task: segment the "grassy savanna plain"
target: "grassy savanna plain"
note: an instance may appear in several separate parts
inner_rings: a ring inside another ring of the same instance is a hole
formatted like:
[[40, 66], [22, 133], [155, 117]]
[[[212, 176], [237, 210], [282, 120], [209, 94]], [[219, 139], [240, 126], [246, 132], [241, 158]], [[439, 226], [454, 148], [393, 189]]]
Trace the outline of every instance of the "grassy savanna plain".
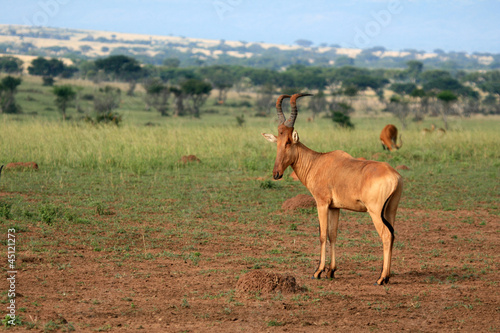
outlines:
[[[385, 286], [374, 286], [382, 264], [382, 245], [368, 214], [343, 211], [337, 244], [338, 269], [335, 280], [310, 280], [319, 258], [318, 222], [315, 208], [287, 212], [281, 210], [283, 201], [309, 191], [289, 177], [276, 182], [271, 179], [276, 147], [262, 139], [261, 132], [276, 133], [275, 117], [255, 118], [252, 108], [215, 106], [210, 98], [201, 119], [162, 117], [157, 112], [145, 111], [140, 89], [134, 97], [123, 96], [120, 112], [125, 117], [122, 126], [94, 126], [80, 121], [74, 109], [68, 110], [72, 119], [62, 123], [49, 89], [41, 86], [37, 78], [25, 77], [16, 98], [26, 114], [0, 116], [0, 163], [36, 161], [39, 171], [4, 170], [0, 182], [0, 217], [5, 258], [2, 268], [7, 277], [7, 229], [16, 229], [16, 312], [19, 325], [8, 330], [69, 331], [108, 331], [138, 329], [175, 332], [198, 331], [318, 331], [331, 328], [352, 331], [496, 331], [500, 330], [498, 284], [499, 182], [500, 152], [498, 148], [500, 119], [493, 117], [450, 120], [450, 130], [443, 136], [423, 136], [419, 130], [439, 121], [433, 118], [402, 131], [395, 118], [363, 113], [354, 117], [355, 131], [336, 129], [329, 118], [307, 123], [308, 112], [301, 112], [295, 125], [304, 144], [317, 151], [344, 150], [356, 157], [385, 161], [393, 166], [406, 165], [411, 170], [401, 170], [405, 186], [397, 217], [391, 283]], [[293, 294], [242, 293], [235, 288], [238, 278], [253, 270], [294, 275], [301, 289]], [[392, 153], [383, 152], [377, 136], [386, 123], [394, 123], [403, 134], [404, 148]], [[7, 312], [9, 286], [5, 278], [1, 288], [2, 318]], [[202, 163], [182, 164], [180, 158], [194, 153]], [[96, 86], [84, 82], [82, 92], [91, 94]], [[245, 124], [239, 127], [234, 116], [245, 114]], [[228, 104], [244, 98], [234, 94]], [[92, 107], [90, 102], [83, 101], [83, 109]]]

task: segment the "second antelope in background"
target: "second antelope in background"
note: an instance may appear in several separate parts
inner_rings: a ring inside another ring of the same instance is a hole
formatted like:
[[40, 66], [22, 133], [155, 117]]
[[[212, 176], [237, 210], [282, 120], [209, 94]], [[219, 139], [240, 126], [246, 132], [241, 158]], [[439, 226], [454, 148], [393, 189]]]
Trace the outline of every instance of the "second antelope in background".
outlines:
[[[278, 99], [276, 105], [279, 120], [278, 135], [262, 134], [269, 141], [277, 144], [277, 153], [273, 171], [273, 179], [280, 179], [288, 166], [292, 167], [300, 181], [305, 185], [315, 199], [317, 206], [320, 231], [320, 259], [318, 267], [313, 274], [313, 278], [319, 278], [324, 270], [328, 278], [333, 278], [336, 269], [335, 250], [340, 209], [344, 209], [361, 212], [368, 212], [383, 243], [383, 266], [380, 276], [375, 283], [380, 285], [389, 282], [394, 234], [394, 226], [396, 213], [403, 188], [402, 177], [388, 163], [355, 159], [347, 153], [339, 150], [326, 153], [321, 153], [311, 150], [300, 142], [298, 134], [294, 129], [294, 123], [297, 116], [296, 99], [309, 94], [294, 94], [293, 96], [281, 95]], [[286, 120], [282, 110], [282, 104], [283, 98], [290, 98], [291, 112], [290, 118]], [[325, 268], [327, 237], [330, 242], [331, 259], [329, 269]]]
[[400, 149], [402, 146], [402, 138], [400, 134], [400, 145], [398, 146], [396, 142], [397, 142], [397, 136], [398, 132], [397, 128], [393, 125], [391, 124], [387, 124], [383, 129], [380, 135], [380, 140], [382, 144], [382, 146], [384, 150], [389, 149], [387, 150], [392, 151], [395, 149]]

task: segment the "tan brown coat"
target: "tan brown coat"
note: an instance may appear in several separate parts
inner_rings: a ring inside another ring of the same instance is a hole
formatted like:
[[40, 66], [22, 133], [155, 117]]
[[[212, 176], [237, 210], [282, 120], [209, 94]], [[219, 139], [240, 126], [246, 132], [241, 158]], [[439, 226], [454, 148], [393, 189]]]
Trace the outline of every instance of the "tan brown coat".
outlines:
[[[336, 267], [334, 246], [336, 241], [340, 208], [362, 212], [369, 212], [376, 229], [382, 240], [384, 256], [382, 272], [376, 283], [380, 285], [389, 282], [393, 242], [394, 242], [394, 225], [396, 212], [402, 192], [402, 179], [398, 172], [386, 163], [373, 161], [355, 159], [347, 153], [339, 150], [326, 153], [321, 153], [311, 150], [300, 142], [298, 135], [293, 126], [296, 114], [296, 99], [302, 95], [292, 95], [291, 101], [293, 122], [280, 122], [278, 129], [278, 137], [271, 134], [263, 134], [266, 139], [277, 144], [277, 154], [272, 176], [276, 179], [280, 179], [287, 167], [291, 166], [301, 182], [306, 186], [316, 200], [320, 227], [320, 263], [313, 276], [318, 279], [325, 269], [326, 255], [326, 242], [328, 237], [330, 242], [331, 254], [331, 262], [326, 276], [333, 278]], [[277, 106], [279, 118], [283, 120], [280, 114], [281, 102], [278, 98]]]
[[393, 125], [391, 124], [387, 124], [383, 129], [380, 135], [380, 140], [382, 144], [382, 146], [384, 150], [389, 149], [387, 150], [392, 151], [395, 149], [399, 149], [402, 147], [402, 143], [401, 136], [400, 137], [400, 145], [398, 146], [396, 142], [397, 142], [397, 138], [398, 132], [397, 128]]

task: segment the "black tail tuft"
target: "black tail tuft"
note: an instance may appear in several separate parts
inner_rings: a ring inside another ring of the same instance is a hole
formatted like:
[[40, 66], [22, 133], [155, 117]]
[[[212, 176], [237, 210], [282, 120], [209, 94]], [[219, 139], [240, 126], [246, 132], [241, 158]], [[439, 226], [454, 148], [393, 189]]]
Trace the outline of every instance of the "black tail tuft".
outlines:
[[384, 204], [381, 214], [381, 217], [384, 224], [389, 230], [391, 233], [393, 240], [394, 238], [394, 230], [393, 226], [389, 223], [384, 216], [385, 211], [387, 203], [388, 203], [392, 196], [390, 196], [386, 201]]

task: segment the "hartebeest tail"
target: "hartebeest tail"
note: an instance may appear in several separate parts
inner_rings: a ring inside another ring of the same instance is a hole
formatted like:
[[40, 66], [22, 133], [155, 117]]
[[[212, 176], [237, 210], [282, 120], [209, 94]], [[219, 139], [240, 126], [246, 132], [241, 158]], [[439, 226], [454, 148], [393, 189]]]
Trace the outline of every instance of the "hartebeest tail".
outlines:
[[1, 173], [4, 166], [5, 165], [1, 165], [0, 168], [0, 179], [1, 177]]
[[401, 148], [403, 144], [401, 134], [400, 137], [400, 145], [397, 145], [396, 141], [397, 141], [398, 130], [397, 129], [394, 125], [390, 124], [387, 124], [383, 129], [380, 135], [380, 140], [382, 144], [382, 146], [384, 150], [388, 149], [390, 151]]
[[319, 265], [314, 273], [313, 278], [319, 278], [325, 269], [327, 237], [330, 242], [331, 260], [327, 273], [327, 277], [333, 278], [336, 269], [335, 250], [340, 209], [346, 209], [354, 211], [368, 212], [383, 243], [383, 265], [381, 274], [376, 283], [380, 285], [389, 282], [394, 234], [394, 226], [396, 213], [402, 192], [402, 177], [388, 163], [356, 159], [345, 152], [339, 150], [326, 153], [315, 152], [301, 143], [298, 135], [294, 128], [294, 124], [297, 114], [296, 99], [309, 94], [296, 94], [291, 97], [290, 103], [292, 112], [289, 121], [285, 119], [281, 106], [282, 100], [290, 96], [284, 95], [279, 97], [276, 105], [279, 119], [278, 136], [262, 133], [266, 139], [277, 144], [277, 153], [273, 173], [275, 179], [281, 178], [286, 168], [291, 166], [299, 179], [308, 189], [316, 200], [317, 206], [320, 230], [320, 258]]

